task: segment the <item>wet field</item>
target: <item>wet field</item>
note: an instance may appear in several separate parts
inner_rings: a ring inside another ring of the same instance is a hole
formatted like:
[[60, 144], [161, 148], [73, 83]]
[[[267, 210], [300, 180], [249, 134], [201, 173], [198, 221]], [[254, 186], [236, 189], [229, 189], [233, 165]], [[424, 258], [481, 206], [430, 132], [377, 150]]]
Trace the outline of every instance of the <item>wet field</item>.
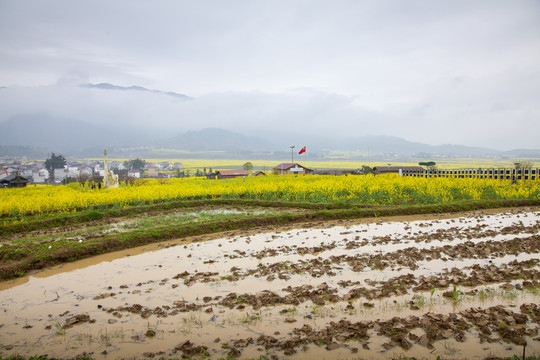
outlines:
[[227, 232], [218, 236], [183, 239], [110, 254], [64, 265], [12, 281], [0, 283], [0, 353], [25, 355], [46, 354], [52, 357], [70, 358], [85, 353], [96, 359], [210, 357], [319, 359], [385, 359], [394, 357], [482, 359], [490, 355], [505, 356], [522, 355], [524, 345], [527, 355], [540, 354], [540, 210], [523, 208], [503, 211], [401, 218], [302, 224], [294, 228]]

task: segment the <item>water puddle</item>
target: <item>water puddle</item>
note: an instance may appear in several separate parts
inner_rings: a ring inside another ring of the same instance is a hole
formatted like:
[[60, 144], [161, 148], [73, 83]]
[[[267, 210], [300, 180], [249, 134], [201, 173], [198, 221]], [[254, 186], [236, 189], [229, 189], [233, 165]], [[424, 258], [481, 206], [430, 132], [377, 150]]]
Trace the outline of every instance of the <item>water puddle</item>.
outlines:
[[483, 358], [491, 353], [506, 357], [522, 353], [522, 342], [526, 340], [528, 353], [540, 353], [539, 308], [540, 211], [522, 209], [499, 213], [473, 213], [456, 217], [443, 216], [354, 222], [343, 221], [325, 225], [308, 224], [277, 231], [233, 231], [217, 236], [200, 236], [130, 249], [52, 268], [22, 279], [0, 283], [0, 353], [25, 355], [46, 354], [52, 357], [72, 357], [85, 352], [96, 359], [198, 356], [254, 358], [261, 356], [298, 359], [327, 358], [338, 359], [400, 357]]

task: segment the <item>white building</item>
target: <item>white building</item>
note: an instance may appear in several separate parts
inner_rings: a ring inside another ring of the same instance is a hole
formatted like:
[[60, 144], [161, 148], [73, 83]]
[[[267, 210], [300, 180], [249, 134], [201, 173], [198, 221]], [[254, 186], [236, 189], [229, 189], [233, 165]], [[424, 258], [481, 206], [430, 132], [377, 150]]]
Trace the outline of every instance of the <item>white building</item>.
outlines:
[[69, 170], [66, 168], [56, 168], [58, 169], [54, 169], [54, 180], [57, 181], [61, 181], [68, 177], [69, 175]]
[[[69, 166], [68, 168], [67, 166], [68, 173], [68, 177], [75, 178], [77, 178], [79, 175], [79, 167], [77, 166]], [[56, 176], [55, 177], [56, 179]]]
[[33, 170], [32, 178], [34, 183], [45, 183], [48, 178], [49, 178], [49, 174], [48, 170], [43, 168], [44, 169], [37, 169]]
[[141, 174], [139, 170], [137, 169], [133, 169], [128, 171], [128, 177], [131, 178], [135, 178], [139, 179]]

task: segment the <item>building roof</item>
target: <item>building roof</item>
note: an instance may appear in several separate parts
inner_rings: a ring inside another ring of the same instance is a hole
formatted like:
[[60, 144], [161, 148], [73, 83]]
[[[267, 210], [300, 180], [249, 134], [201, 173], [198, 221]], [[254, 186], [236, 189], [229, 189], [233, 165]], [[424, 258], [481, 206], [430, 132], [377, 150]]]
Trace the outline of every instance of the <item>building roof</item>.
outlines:
[[17, 182], [27, 182], [29, 181], [27, 178], [17, 175], [12, 174], [5, 177], [0, 180], [2, 182], [10, 182], [14, 180], [17, 180]]
[[282, 163], [272, 169], [277, 170], [287, 170], [293, 167], [297, 166], [301, 167], [303, 167], [296, 163]]
[[248, 171], [244, 170], [220, 170], [215, 172], [220, 174], [223, 176], [248, 176]]
[[266, 175], [263, 171], [256, 171], [249, 176], [255, 176]]
[[297, 167], [302, 168], [308, 170], [312, 170], [308, 168], [301, 165], [297, 163], [283, 163], [273, 168], [273, 170], [288, 170], [291, 168]]
[[399, 172], [400, 169], [406, 171], [416, 171], [423, 172], [425, 169], [420, 166], [378, 166], [373, 168], [374, 171], [383, 173], [386, 172]]

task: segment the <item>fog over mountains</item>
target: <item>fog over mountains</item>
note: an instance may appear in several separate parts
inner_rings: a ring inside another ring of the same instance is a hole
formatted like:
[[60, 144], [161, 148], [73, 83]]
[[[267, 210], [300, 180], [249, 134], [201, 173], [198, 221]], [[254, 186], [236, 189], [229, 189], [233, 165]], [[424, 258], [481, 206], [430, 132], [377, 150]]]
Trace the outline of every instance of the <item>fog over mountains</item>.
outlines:
[[380, 114], [370, 113], [354, 107], [346, 98], [334, 95], [307, 92], [285, 95], [254, 93], [245, 97], [238, 94], [218, 94], [195, 98], [176, 92], [148, 89], [141, 86], [120, 86], [107, 83], [62, 85], [27, 88], [0, 88], [0, 156], [16, 154], [30, 156], [58, 152], [71, 156], [91, 157], [100, 156], [106, 146], [112, 156], [127, 157], [135, 156], [164, 157], [281, 158], [290, 152], [290, 145], [307, 146], [311, 159], [323, 159], [335, 151], [348, 152], [350, 157], [393, 155], [408, 157], [451, 156], [463, 156], [540, 157], [539, 149], [503, 150], [497, 147], [469, 146], [454, 144], [432, 144], [446, 138], [443, 133], [425, 136], [431, 144], [406, 139], [408, 124], [401, 125], [392, 131], [387, 131], [392, 121]]
[[[153, 131], [135, 126], [131, 127], [96, 125], [74, 119], [53, 117], [49, 115], [34, 115], [13, 116], [0, 124], [0, 129], [3, 139], [0, 149], [0, 156], [16, 154], [30, 156], [52, 152], [63, 153], [70, 156], [99, 157], [106, 146], [112, 156], [137, 156], [160, 157], [156, 150], [179, 150], [187, 153], [175, 153], [180, 157], [215, 157], [228, 158], [257, 156], [261, 158], [278, 158], [290, 153], [289, 145], [295, 145], [298, 149], [307, 145], [311, 159], [324, 159], [327, 154], [333, 151], [341, 151], [374, 156], [389, 154], [420, 157], [431, 156], [469, 156], [540, 157], [540, 150], [523, 150], [501, 151], [487, 148], [452, 145], [440, 145], [436, 146], [415, 142], [392, 136], [373, 135], [342, 138], [301, 136], [301, 140], [296, 140], [294, 135], [280, 137], [263, 133], [253, 136], [218, 128], [208, 128], [197, 131], [182, 132], [172, 136], [173, 132], [161, 131]], [[160, 152], [165, 157], [174, 157], [174, 152]]]

